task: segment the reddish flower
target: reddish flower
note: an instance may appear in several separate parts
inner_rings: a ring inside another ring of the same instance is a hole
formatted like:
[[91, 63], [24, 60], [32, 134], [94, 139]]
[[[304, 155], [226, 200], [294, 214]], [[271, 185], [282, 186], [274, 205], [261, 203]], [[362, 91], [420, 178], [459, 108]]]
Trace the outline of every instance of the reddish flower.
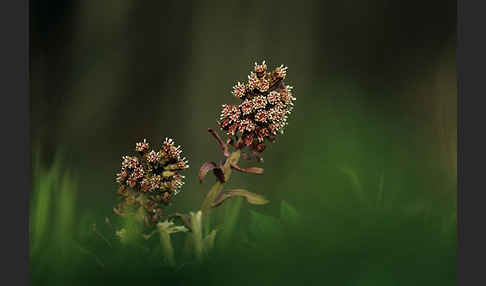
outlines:
[[269, 83], [265, 78], [261, 78], [258, 82], [256, 86], [256, 87], [260, 92], [264, 92], [268, 91], [269, 87]]
[[130, 176], [127, 180], [127, 184], [130, 188], [134, 188], [136, 185], [136, 179], [132, 176]]
[[251, 132], [255, 129], [255, 125], [252, 121], [248, 119], [245, 119], [240, 122], [239, 129], [237, 130], [242, 133], [246, 131], [247, 132]]
[[162, 144], [162, 146], [161, 150], [165, 156], [167, 160], [167, 161], [174, 160], [179, 160], [180, 156], [180, 155], [182, 151], [178, 145], [177, 148], [174, 144], [174, 141], [170, 138], [166, 138]]
[[228, 130], [227, 134], [230, 135], [235, 135], [235, 134], [238, 129], [239, 125], [240, 124], [236, 123], [232, 125], [231, 125]]
[[251, 72], [249, 76], [248, 77], [248, 87], [250, 91], [254, 90], [258, 86], [259, 80], [256, 74], [252, 72]]
[[225, 118], [221, 124], [221, 126], [224, 130], [231, 122], [231, 121], [228, 117], [226, 120]]
[[161, 176], [159, 175], [155, 175], [157, 176], [153, 176], [150, 180], [150, 189], [153, 190], [159, 189], [158, 188], [162, 185], [160, 185], [162, 181]]
[[124, 168], [128, 168], [132, 169], [138, 166], [139, 162], [137, 157], [124, 156], [123, 158], [122, 156], [122, 167]]
[[258, 65], [255, 61], [255, 65], [254, 69], [257, 74], [262, 74], [267, 70], [267, 66], [264, 60], [261, 65]]
[[253, 110], [253, 102], [250, 100], [246, 99], [241, 103], [240, 107], [242, 111], [243, 115], [247, 115], [251, 113]]
[[149, 190], [151, 186], [150, 179], [146, 178], [144, 178], [140, 184], [141, 184], [141, 192], [145, 192]]
[[158, 152], [156, 152], [153, 150], [147, 154], [147, 161], [150, 163], [156, 163], [158, 160], [159, 156]]
[[263, 142], [266, 137], [270, 136], [270, 133], [267, 128], [263, 127], [257, 129], [257, 138], [259, 142]]
[[275, 73], [278, 78], [283, 79], [286, 77], [287, 69], [287, 67], [285, 67], [282, 65], [276, 68], [275, 69]]
[[292, 95], [291, 91], [292, 89], [292, 87], [290, 86], [286, 86], [283, 90], [281, 94], [281, 98], [282, 102], [286, 105], [293, 105], [292, 101], [296, 100], [295, 99]]
[[132, 173], [131, 176], [132, 177], [136, 180], [142, 179], [144, 177], [144, 173], [145, 173], [142, 167], [138, 166], [140, 167], [135, 168]]
[[265, 96], [257, 96], [252, 100], [253, 104], [253, 108], [256, 109], [262, 109], [266, 107], [267, 101], [267, 100]]
[[264, 123], [265, 122], [267, 121], [267, 111], [265, 110], [261, 110], [256, 113], [254, 119], [255, 117], [255, 121]]
[[233, 87], [233, 89], [232, 94], [238, 98], [243, 98], [241, 97], [245, 96], [246, 90], [246, 86], [243, 84], [239, 82]]
[[136, 151], [140, 152], [144, 152], [148, 150], [149, 146], [149, 145], [146, 141], [146, 139], [145, 139], [141, 142], [136, 143]]
[[223, 107], [221, 113], [220, 119], [228, 119], [233, 122], [238, 120], [241, 114], [240, 108], [238, 106], [232, 105], [223, 105]]
[[128, 171], [126, 169], [122, 168], [121, 172], [116, 175], [116, 182], [120, 184], [124, 184], [123, 183], [127, 177], [128, 175]]
[[266, 147], [265, 144], [261, 143], [259, 145], [258, 143], [255, 147], [256, 151], [261, 153], [262, 152], [264, 151]]
[[276, 91], [272, 91], [267, 95], [267, 99], [269, 103], [270, 104], [274, 105], [277, 104], [280, 100], [280, 94]]

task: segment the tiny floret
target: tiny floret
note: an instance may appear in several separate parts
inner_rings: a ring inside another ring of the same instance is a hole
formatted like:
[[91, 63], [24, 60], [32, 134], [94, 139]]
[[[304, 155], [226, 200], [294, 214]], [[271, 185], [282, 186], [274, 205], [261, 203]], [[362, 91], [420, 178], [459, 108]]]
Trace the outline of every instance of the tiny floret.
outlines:
[[232, 92], [234, 96], [238, 98], [242, 98], [245, 94], [246, 90], [246, 86], [243, 84], [239, 82], [234, 86], [233, 87], [233, 92]]
[[260, 65], [255, 62], [255, 66], [254, 69], [257, 74], [261, 74], [265, 72], [267, 70], [267, 66], [264, 60], [261, 65]]
[[144, 152], [148, 150], [149, 146], [149, 145], [146, 140], [147, 139], [143, 139], [143, 141], [141, 142], [136, 143], [136, 148], [135, 148], [137, 152]]

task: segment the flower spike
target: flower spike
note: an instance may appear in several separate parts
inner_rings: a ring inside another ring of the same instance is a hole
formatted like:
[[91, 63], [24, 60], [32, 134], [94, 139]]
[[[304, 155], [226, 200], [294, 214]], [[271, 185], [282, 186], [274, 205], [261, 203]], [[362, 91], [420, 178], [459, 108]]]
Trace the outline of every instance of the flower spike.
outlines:
[[233, 87], [233, 95], [241, 100], [240, 105], [223, 105], [220, 118], [220, 128], [233, 140], [234, 144], [238, 149], [242, 146], [248, 146], [251, 151], [256, 151], [261, 154], [265, 149], [265, 141], [273, 142], [278, 134], [282, 134], [288, 123], [288, 117], [292, 112], [295, 99], [291, 86], [285, 85], [283, 81], [286, 77], [288, 68], [282, 65], [277, 67], [272, 71], [267, 71], [267, 65], [264, 60], [261, 64], [255, 63], [254, 69], [248, 77], [248, 81], [246, 85], [239, 82]]
[[132, 206], [136, 206], [144, 210], [144, 220], [149, 224], [155, 223], [161, 218], [163, 206], [170, 204], [174, 196], [178, 194], [184, 182], [184, 176], [180, 175], [181, 171], [190, 167], [186, 158], [181, 158], [182, 151], [180, 146], [175, 146], [173, 139], [167, 138], [163, 141], [160, 151], [153, 150], [148, 153], [149, 145], [145, 138], [142, 142], [136, 143], [135, 151], [139, 152], [137, 156], [122, 156], [121, 170], [116, 176], [116, 181], [120, 186], [117, 194], [123, 198], [122, 202], [115, 207], [115, 213], [124, 216]]

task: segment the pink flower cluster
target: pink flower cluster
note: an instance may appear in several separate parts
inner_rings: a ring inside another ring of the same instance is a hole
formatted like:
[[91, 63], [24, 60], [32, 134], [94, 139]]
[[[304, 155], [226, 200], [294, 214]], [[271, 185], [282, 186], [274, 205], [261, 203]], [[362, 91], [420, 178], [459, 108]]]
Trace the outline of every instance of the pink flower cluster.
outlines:
[[266, 64], [264, 60], [262, 64], [255, 63], [254, 71], [248, 77], [248, 82], [244, 84], [239, 81], [233, 88], [232, 94], [243, 102], [238, 105], [223, 105], [220, 117], [220, 126], [229, 136], [233, 136], [237, 139], [241, 138], [243, 144], [261, 153], [265, 148], [265, 139], [273, 141], [278, 134], [283, 132], [284, 128], [287, 124], [288, 115], [292, 112], [294, 97], [292, 93], [292, 87], [284, 84], [283, 80], [285, 79], [288, 67], [280, 66], [268, 73]]
[[157, 151], [153, 150], [149, 151], [150, 145], [145, 139], [141, 142], [136, 143], [135, 150], [138, 154], [134, 156], [122, 156], [121, 171], [116, 176], [116, 181], [120, 186], [118, 194], [125, 199], [115, 208], [115, 212], [120, 215], [124, 214], [130, 206], [134, 206], [143, 207], [147, 214], [146, 218], [151, 222], [156, 222], [162, 213], [162, 206], [169, 204], [171, 200], [179, 191], [184, 182], [185, 177], [180, 174], [181, 171], [189, 167], [187, 159], [181, 157], [182, 150], [180, 146], [175, 146], [173, 139], [166, 138], [162, 143], [162, 147]]

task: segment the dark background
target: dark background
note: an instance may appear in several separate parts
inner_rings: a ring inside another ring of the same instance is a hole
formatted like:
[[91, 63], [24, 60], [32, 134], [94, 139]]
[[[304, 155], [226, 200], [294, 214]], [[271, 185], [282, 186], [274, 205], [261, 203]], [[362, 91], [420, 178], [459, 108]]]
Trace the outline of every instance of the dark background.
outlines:
[[[136, 140], [145, 136], [150, 142], [169, 136], [184, 146], [195, 173], [199, 164], [217, 151], [205, 132], [206, 128], [215, 126], [221, 104], [231, 102], [230, 88], [238, 80], [244, 80], [254, 61], [266, 59], [270, 67], [282, 64], [289, 66], [288, 82], [294, 86], [298, 101], [294, 116], [305, 120], [307, 106], [318, 109], [328, 105], [326, 98], [340, 97], [356, 99], [361, 110], [369, 110], [382, 120], [401, 120], [414, 122], [416, 128], [428, 138], [455, 173], [456, 80], [455, 73], [455, 1], [408, 1], [209, 1], [163, 1], [159, 2], [127, 1], [31, 1], [31, 133], [33, 145], [42, 149], [43, 157], [49, 159], [60, 149], [67, 151], [72, 164], [82, 168], [95, 169], [107, 179], [116, 170], [120, 155], [129, 151]], [[317, 128], [312, 133], [327, 133], [325, 128]], [[307, 136], [300, 141], [313, 140]], [[337, 90], [328, 92], [329, 86]]]

